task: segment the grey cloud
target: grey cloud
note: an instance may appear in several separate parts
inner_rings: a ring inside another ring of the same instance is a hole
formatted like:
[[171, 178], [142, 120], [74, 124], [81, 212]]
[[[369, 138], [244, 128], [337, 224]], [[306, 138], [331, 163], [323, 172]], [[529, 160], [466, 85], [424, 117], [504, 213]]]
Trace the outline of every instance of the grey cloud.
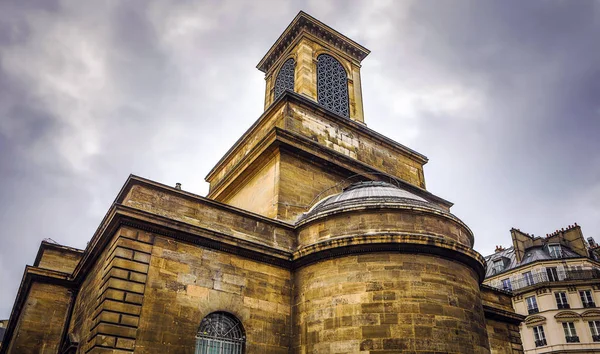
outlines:
[[508, 228], [515, 226], [540, 235], [578, 220], [587, 236], [597, 236], [600, 225], [599, 85], [598, 4], [594, 2], [515, 2], [457, 1], [374, 2], [318, 1], [287, 2], [275, 1], [121, 1], [117, 2], [7, 1], [0, 3], [0, 219], [3, 229], [0, 235], [0, 318], [8, 316], [25, 264], [32, 262], [42, 237], [83, 249], [130, 172], [168, 184], [182, 181], [184, 189], [203, 195], [208, 190], [203, 178], [213, 165], [263, 111], [264, 79], [254, 66], [301, 8], [374, 51], [363, 63], [363, 91], [367, 125], [429, 156], [426, 173], [429, 190], [456, 203], [452, 211], [467, 222], [476, 233], [476, 249], [483, 253], [492, 252], [494, 244], [509, 244]]

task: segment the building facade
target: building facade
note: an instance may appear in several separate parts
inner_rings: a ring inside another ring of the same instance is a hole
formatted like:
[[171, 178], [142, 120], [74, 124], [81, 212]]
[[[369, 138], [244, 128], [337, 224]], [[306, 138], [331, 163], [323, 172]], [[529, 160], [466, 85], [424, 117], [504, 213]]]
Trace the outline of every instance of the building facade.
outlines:
[[473, 250], [474, 236], [470, 229], [449, 211], [452, 204], [426, 190], [423, 167], [428, 158], [366, 127], [363, 112], [359, 63], [370, 53], [367, 49], [301, 11], [257, 65], [266, 77], [265, 111], [207, 175], [210, 188], [207, 198], [131, 175], [84, 251], [43, 241], [34, 264], [26, 269], [6, 332], [2, 353], [429, 353], [523, 353], [517, 327], [524, 317], [514, 312], [509, 293], [484, 285], [485, 259]]
[[507, 249], [497, 247], [496, 252], [486, 258], [488, 266], [484, 284], [511, 292], [513, 296], [513, 305], [516, 312], [527, 317], [520, 327], [520, 332], [525, 353], [600, 353], [600, 279], [600, 264], [597, 260], [597, 246], [592, 238], [586, 242], [579, 226], [575, 225], [548, 235], [544, 238], [531, 236], [516, 229], [511, 230], [513, 246]]

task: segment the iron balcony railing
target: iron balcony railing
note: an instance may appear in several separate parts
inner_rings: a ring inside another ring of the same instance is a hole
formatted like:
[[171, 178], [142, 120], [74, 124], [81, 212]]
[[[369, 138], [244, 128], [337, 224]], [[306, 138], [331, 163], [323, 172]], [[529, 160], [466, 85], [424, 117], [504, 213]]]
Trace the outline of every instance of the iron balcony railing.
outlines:
[[537, 307], [533, 308], [529, 308], [528, 310], [528, 313], [529, 315], [537, 313], [539, 313], [539, 308]]
[[600, 342], [600, 335], [592, 335], [593, 341], [596, 342]]
[[542, 339], [540, 340], [536, 340], [535, 343], [536, 347], [546, 346], [547, 344], [546, 339]]
[[510, 286], [504, 286], [501, 283], [496, 285], [496, 287], [504, 290], [513, 291], [540, 283], [564, 281], [581, 280], [600, 279], [600, 271], [593, 269], [588, 269], [586, 270], [576, 270], [560, 271], [549, 276], [547, 272], [543, 271], [527, 276], [521, 276], [515, 280], [511, 280]]
[[579, 343], [580, 341], [578, 336], [566, 336], [566, 342], [569, 343]]

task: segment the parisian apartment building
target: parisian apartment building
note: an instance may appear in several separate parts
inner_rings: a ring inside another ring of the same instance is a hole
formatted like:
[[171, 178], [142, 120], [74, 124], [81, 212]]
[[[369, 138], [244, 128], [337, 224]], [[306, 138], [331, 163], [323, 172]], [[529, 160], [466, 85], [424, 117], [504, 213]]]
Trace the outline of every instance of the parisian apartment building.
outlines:
[[512, 246], [507, 248], [497, 245], [495, 253], [486, 257], [487, 266], [485, 284], [511, 294], [514, 310], [526, 318], [520, 326], [521, 339], [525, 353], [600, 353], [600, 265], [598, 254], [598, 246], [593, 238], [585, 239], [580, 226], [575, 224], [541, 237], [525, 233], [517, 229], [511, 229]]

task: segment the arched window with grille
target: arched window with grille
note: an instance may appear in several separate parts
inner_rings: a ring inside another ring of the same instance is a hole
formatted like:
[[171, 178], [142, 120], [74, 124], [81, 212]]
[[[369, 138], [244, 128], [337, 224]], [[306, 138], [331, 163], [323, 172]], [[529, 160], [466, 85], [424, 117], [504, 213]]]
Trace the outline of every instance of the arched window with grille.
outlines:
[[349, 106], [347, 74], [341, 63], [332, 56], [327, 54], [320, 54], [317, 59], [317, 90], [318, 102], [325, 107], [334, 112], [345, 117], [349, 117]]
[[274, 89], [274, 99], [276, 99], [286, 90], [294, 91], [294, 76], [295, 62], [293, 58], [290, 58], [283, 64], [276, 78]]
[[245, 335], [241, 322], [234, 316], [225, 312], [214, 312], [205, 317], [201, 322], [196, 338], [196, 347], [195, 354], [240, 354], [244, 353]]

